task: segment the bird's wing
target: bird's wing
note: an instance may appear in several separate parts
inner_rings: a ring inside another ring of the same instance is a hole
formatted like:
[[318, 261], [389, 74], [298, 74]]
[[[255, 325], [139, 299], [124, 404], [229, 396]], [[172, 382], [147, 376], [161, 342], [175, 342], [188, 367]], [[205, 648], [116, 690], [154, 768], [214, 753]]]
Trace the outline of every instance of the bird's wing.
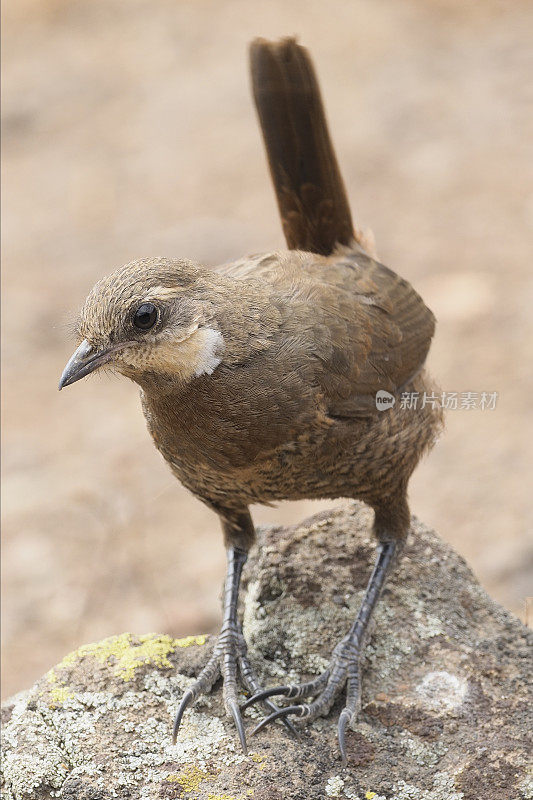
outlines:
[[376, 411], [375, 394], [380, 390], [396, 393], [423, 368], [435, 327], [435, 317], [408, 282], [369, 256], [355, 244], [352, 248], [342, 247], [331, 257], [300, 251], [281, 251], [250, 256], [217, 268], [217, 272], [239, 281], [252, 282], [270, 294], [270, 302], [277, 305], [283, 319], [279, 332], [272, 337], [277, 369], [289, 374], [296, 371], [305, 383], [311, 383], [317, 388], [330, 415], [341, 418], [360, 417]]
[[315, 381], [319, 384], [329, 415], [336, 417], [355, 417], [375, 412], [375, 394], [381, 389], [395, 394], [423, 368], [435, 327], [435, 317], [408, 282], [361, 251], [347, 251], [336, 256], [318, 260], [312, 255], [299, 266], [305, 276], [294, 298], [294, 289], [289, 305], [292, 310], [285, 326], [290, 336], [307, 349], [308, 356], [315, 361]]

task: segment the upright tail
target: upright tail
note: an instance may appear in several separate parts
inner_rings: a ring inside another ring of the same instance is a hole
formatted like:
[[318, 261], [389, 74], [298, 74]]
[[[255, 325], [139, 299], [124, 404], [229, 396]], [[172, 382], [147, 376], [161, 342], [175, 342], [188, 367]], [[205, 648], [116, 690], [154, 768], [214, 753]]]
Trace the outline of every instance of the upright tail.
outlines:
[[318, 84], [310, 54], [291, 37], [274, 43], [261, 39], [254, 40], [249, 48], [253, 91], [286, 240], [289, 249], [299, 249], [326, 255], [330, 254], [338, 243], [348, 245], [359, 238], [354, 230], [348, 201], [329, 133]]

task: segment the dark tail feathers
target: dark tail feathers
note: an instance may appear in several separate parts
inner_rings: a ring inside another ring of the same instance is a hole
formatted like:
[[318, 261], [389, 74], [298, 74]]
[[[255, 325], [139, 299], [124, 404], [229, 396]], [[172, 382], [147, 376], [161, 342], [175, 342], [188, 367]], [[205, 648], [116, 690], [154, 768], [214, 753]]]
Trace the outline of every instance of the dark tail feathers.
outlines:
[[350, 245], [356, 238], [347, 197], [329, 134], [319, 88], [311, 59], [306, 49], [298, 45], [295, 39], [289, 38], [273, 43], [260, 39], [251, 42], [250, 59], [253, 91], [286, 240], [289, 249], [299, 249], [327, 255], [333, 251], [336, 244]]

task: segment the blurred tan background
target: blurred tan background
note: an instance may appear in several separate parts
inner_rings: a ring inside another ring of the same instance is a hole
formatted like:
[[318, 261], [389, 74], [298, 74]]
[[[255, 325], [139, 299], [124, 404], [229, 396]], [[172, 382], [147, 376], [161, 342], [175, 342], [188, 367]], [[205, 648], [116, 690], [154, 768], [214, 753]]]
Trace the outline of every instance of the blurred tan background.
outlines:
[[[187, 256], [211, 264], [283, 244], [248, 86], [246, 45], [252, 37], [297, 34], [315, 57], [338, 154], [358, 224], [373, 229], [380, 258], [415, 284], [440, 321], [429, 367], [445, 391], [499, 391], [496, 411], [450, 411], [444, 437], [411, 482], [412, 509], [463, 554], [492, 595], [523, 618], [531, 568], [532, 325], [533, 129], [531, 113], [531, 3], [404, 0], [315, 0], [256, 3], [246, 0], [13, 0], [4, 4], [4, 196], [3, 229], [4, 502], [3, 613], [4, 697], [26, 686], [76, 645], [126, 630], [167, 632], [178, 635], [217, 629], [224, 554], [217, 519], [177, 484], [148, 439], [134, 384], [97, 376], [58, 394], [56, 382], [73, 346], [67, 324], [96, 279], [130, 259], [151, 255]], [[326, 504], [303, 503], [255, 511], [256, 521], [296, 521]]]

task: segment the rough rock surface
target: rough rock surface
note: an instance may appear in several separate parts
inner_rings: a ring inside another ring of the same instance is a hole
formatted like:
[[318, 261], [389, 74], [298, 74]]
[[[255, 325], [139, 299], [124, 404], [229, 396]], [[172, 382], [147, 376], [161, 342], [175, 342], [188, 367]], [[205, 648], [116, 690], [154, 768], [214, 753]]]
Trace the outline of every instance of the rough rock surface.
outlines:
[[[172, 719], [179, 697], [208, 656], [212, 643], [204, 635], [176, 641], [164, 635], [122, 635], [79, 648], [28, 690], [4, 706], [3, 783], [5, 799], [64, 798], [71, 800], [106, 800], [110, 798], [178, 798], [204, 800], [316, 800], [331, 797], [372, 800], [517, 800], [533, 796], [527, 777], [528, 733], [528, 632], [519, 621], [494, 603], [483, 591], [464, 562], [433, 533], [415, 519], [404, 556], [379, 605], [364, 655], [362, 710], [348, 735], [349, 764], [341, 768], [335, 733], [337, 706], [328, 719], [316, 721], [296, 742], [277, 724], [249, 740], [250, 755], [241, 754], [233, 726], [224, 716], [220, 687], [186, 713], [176, 747], [170, 741]], [[352, 502], [331, 513], [319, 515], [294, 528], [262, 530], [260, 550], [256, 551], [247, 571], [244, 621], [251, 657], [266, 684], [313, 675], [326, 665], [329, 653], [355, 616], [374, 556], [374, 545], [369, 536], [371, 511]], [[257, 713], [246, 713], [248, 731]]]

